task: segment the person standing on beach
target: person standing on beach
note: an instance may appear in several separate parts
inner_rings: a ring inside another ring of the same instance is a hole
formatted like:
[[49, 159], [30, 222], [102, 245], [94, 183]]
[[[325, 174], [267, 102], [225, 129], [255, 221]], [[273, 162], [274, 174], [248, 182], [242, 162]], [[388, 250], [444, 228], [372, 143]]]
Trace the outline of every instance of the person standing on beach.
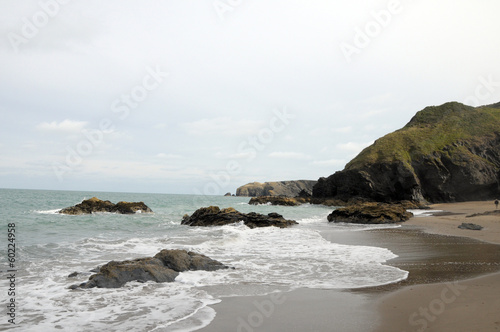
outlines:
[[499, 202], [497, 198], [494, 203], [495, 203], [496, 210], [497, 208], [498, 210], [498, 206]]

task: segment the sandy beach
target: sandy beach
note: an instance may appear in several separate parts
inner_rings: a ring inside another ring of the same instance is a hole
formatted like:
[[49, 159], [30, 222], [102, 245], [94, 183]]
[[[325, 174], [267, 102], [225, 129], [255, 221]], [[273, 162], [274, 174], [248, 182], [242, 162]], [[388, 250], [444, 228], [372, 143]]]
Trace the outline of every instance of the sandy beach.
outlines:
[[[407, 286], [383, 296], [379, 301], [378, 308], [381, 319], [377, 331], [500, 331], [500, 272], [490, 274], [465, 280], [444, 282], [432, 284]], [[500, 244], [500, 215], [466, 217], [475, 214], [496, 209], [492, 201], [486, 202], [472, 202], [441, 204], [431, 205], [432, 210], [441, 210], [451, 213], [426, 217], [412, 218], [406, 223], [405, 228], [415, 226], [421, 228], [427, 233], [465, 237], [495, 244]], [[464, 230], [457, 227], [464, 222], [477, 224], [485, 227], [480, 231]]]
[[[323, 237], [337, 243], [376, 246], [388, 248], [400, 257], [387, 263], [410, 272], [408, 279], [399, 283], [367, 289], [341, 290], [301, 289], [289, 292], [272, 294], [265, 296], [224, 298], [222, 302], [213, 306], [217, 313], [211, 324], [198, 331], [236, 331], [240, 332], [269, 331], [398, 331], [500, 331], [500, 245], [500, 215], [466, 217], [473, 214], [495, 210], [493, 201], [440, 204], [431, 205], [431, 209], [442, 211], [426, 217], [414, 217], [397, 229], [360, 232], [354, 237], [346, 239], [334, 233], [324, 232]], [[478, 224], [484, 227], [481, 231], [463, 230], [457, 227], [464, 222]]]

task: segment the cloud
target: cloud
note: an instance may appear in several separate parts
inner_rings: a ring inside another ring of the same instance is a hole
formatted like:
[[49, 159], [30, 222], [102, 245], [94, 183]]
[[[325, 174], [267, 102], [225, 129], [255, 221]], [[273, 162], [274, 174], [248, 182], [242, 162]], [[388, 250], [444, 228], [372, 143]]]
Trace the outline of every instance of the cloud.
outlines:
[[290, 159], [303, 160], [311, 159], [312, 158], [308, 155], [303, 153], [297, 152], [273, 152], [268, 155], [268, 156], [272, 158]]
[[39, 130], [55, 132], [70, 133], [74, 133], [79, 132], [89, 123], [85, 121], [75, 121], [66, 119], [58, 123], [57, 121], [49, 122], [42, 122], [35, 127]]
[[191, 135], [204, 136], [208, 135], [213, 136], [235, 136], [255, 134], [259, 129], [264, 128], [264, 124], [257, 121], [243, 119], [239, 120], [235, 120], [230, 117], [216, 117], [218, 118], [207, 119], [203, 119], [191, 122], [181, 124], [181, 126], [187, 133]]
[[180, 159], [183, 157], [180, 155], [174, 154], [158, 153], [156, 156], [156, 157], [164, 159]]
[[374, 110], [367, 111], [360, 115], [363, 118], [367, 118], [377, 116], [388, 112], [388, 110], [386, 109], [372, 109]]
[[329, 159], [331, 160], [313, 161], [312, 163], [313, 165], [320, 166], [341, 166], [346, 164], [346, 160], [342, 159]]
[[155, 129], [164, 129], [168, 126], [164, 123], [159, 123], [155, 125], [152, 127]]
[[363, 143], [355, 142], [341, 143], [336, 145], [337, 148], [343, 150], [357, 153], [358, 152], [359, 152], [370, 145], [373, 144], [373, 141], [369, 141], [371, 142], [361, 142]]
[[344, 127], [334, 128], [331, 130], [335, 133], [348, 133], [352, 132], [352, 128], [351, 126], [348, 126]]

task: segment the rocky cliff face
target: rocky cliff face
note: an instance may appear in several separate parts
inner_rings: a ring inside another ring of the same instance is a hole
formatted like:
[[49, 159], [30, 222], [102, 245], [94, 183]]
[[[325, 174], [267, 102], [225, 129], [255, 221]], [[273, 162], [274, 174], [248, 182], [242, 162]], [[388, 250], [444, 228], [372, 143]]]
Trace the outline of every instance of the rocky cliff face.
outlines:
[[298, 196], [301, 191], [312, 193], [313, 186], [317, 183], [317, 181], [309, 180], [298, 180], [294, 181], [266, 182], [265, 183], [253, 182], [237, 188], [236, 196], [246, 196], [250, 197], [267, 196], [281, 196], [294, 197]]
[[327, 197], [347, 200], [356, 197], [385, 202], [407, 200], [437, 202], [447, 202], [491, 199], [500, 196], [500, 103], [476, 108], [453, 102], [436, 107], [428, 107], [417, 113], [405, 127], [379, 139], [346, 165], [345, 169], [325, 178], [321, 178], [313, 189], [313, 197], [323, 198]]

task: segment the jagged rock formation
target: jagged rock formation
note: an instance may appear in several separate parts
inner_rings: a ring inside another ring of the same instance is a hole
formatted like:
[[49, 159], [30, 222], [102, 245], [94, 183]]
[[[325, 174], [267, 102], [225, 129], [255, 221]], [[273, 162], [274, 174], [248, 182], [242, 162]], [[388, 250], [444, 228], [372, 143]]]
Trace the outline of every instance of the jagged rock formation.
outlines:
[[89, 214], [100, 212], [107, 212], [125, 214], [130, 214], [138, 212], [150, 213], [153, 211], [143, 202], [126, 202], [122, 201], [115, 204], [107, 200], [105, 201], [99, 199], [95, 197], [91, 198], [92, 199], [85, 200], [78, 204], [74, 206], [65, 208], [60, 210], [59, 213], [64, 214], [74, 215]]
[[428, 107], [416, 114], [406, 126], [377, 140], [346, 165], [345, 169], [325, 178], [320, 178], [313, 190], [313, 198], [334, 198], [346, 201], [355, 197], [384, 202], [407, 200], [432, 203], [491, 199], [500, 196], [500, 103], [476, 108], [454, 102], [435, 107]]
[[303, 196], [306, 193], [312, 193], [312, 188], [318, 182], [311, 180], [297, 180], [295, 181], [265, 182], [266, 183], [253, 182], [237, 188], [236, 196], [246, 196], [250, 197], [267, 196], [277, 196], [296, 197], [299, 193], [303, 192]]
[[180, 272], [191, 270], [200, 270], [213, 271], [228, 268], [227, 266], [204, 255], [183, 250], [168, 250], [164, 249], [158, 253], [153, 257], [142, 258], [128, 261], [112, 261], [102, 266], [98, 272], [90, 277], [88, 282], [71, 286], [70, 289], [83, 288], [118, 288], [130, 281], [137, 281], [144, 282], [148, 281], [163, 282], [173, 282]]
[[220, 209], [218, 206], [211, 206], [209, 207], [201, 208], [195, 211], [191, 216], [185, 215], [182, 220], [181, 224], [191, 226], [221, 226], [238, 222], [243, 221], [245, 225], [250, 228], [275, 226], [276, 227], [284, 228], [298, 223], [296, 221], [284, 219], [283, 216], [277, 213], [270, 213], [267, 215], [260, 214], [252, 212], [246, 214], [238, 211], [233, 208]]
[[334, 210], [327, 218], [329, 222], [341, 222], [363, 224], [381, 224], [394, 223], [406, 221], [414, 215], [410, 212], [406, 211], [405, 205], [397, 204], [391, 204], [371, 202], [366, 202], [345, 207]]

